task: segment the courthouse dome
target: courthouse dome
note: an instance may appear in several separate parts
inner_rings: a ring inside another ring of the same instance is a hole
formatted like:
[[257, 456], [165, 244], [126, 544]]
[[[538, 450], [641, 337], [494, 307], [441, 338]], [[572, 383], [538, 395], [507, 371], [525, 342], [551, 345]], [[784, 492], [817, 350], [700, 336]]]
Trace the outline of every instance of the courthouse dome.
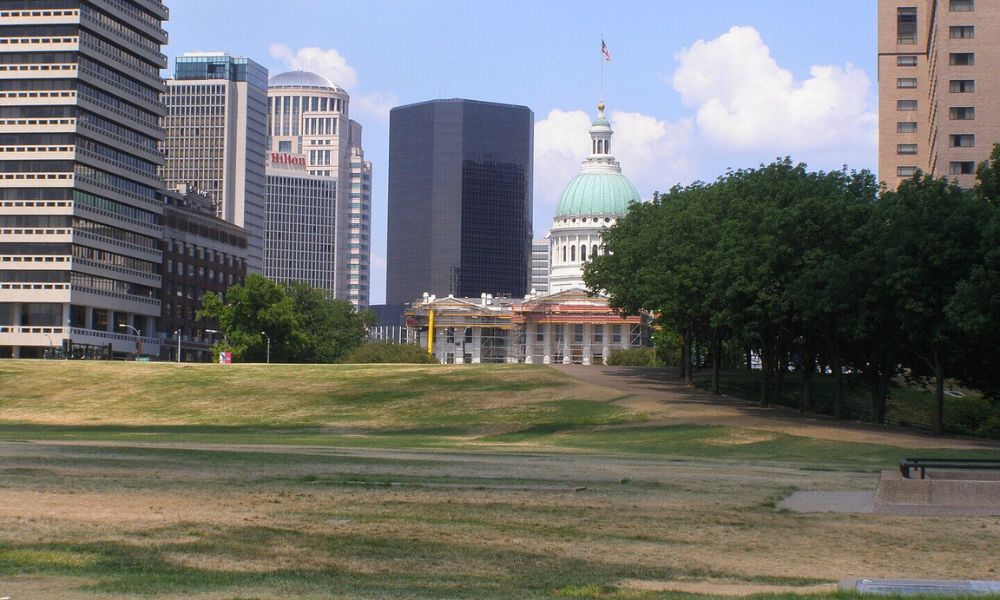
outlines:
[[622, 173], [581, 173], [570, 182], [562, 193], [554, 217], [558, 219], [579, 216], [620, 216], [626, 213], [630, 204], [641, 201], [640, 195], [632, 183]]
[[584, 163], [580, 174], [570, 181], [560, 197], [555, 214], [555, 218], [602, 216], [615, 217], [624, 215], [632, 203], [642, 201], [634, 185], [621, 172], [620, 166], [611, 153], [611, 141], [613, 133], [610, 123], [604, 114], [604, 106], [603, 102], [598, 105], [598, 116], [593, 120], [590, 135], [592, 139], [591, 153]]
[[335, 84], [325, 77], [315, 73], [300, 70], [298, 71], [291, 71], [278, 74], [270, 78], [268, 84], [269, 87], [315, 88], [328, 89], [343, 91], [340, 87]]

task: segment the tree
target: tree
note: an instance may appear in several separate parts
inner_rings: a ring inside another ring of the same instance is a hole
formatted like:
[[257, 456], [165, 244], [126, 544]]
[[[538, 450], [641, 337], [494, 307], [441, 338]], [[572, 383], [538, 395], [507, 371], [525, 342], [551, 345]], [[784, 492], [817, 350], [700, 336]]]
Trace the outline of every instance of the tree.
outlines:
[[333, 363], [338, 361], [346, 354], [360, 345], [366, 339], [366, 327], [372, 323], [372, 315], [368, 313], [359, 313], [350, 302], [342, 300], [329, 300], [324, 292], [301, 282], [293, 282], [287, 286], [287, 292], [292, 302], [293, 310], [301, 326], [301, 343], [292, 359], [297, 362]]
[[1000, 206], [1000, 144], [995, 144], [992, 150], [989, 160], [980, 163], [977, 168], [977, 184], [974, 189], [977, 195], [994, 206]]
[[248, 275], [243, 284], [229, 287], [224, 302], [220, 296], [210, 293], [205, 295], [199, 317], [215, 318], [225, 333], [229, 349], [238, 360], [249, 362], [264, 362], [267, 351], [267, 338], [270, 337], [270, 357], [272, 362], [334, 362], [364, 341], [367, 315], [358, 313], [349, 302], [328, 299], [324, 293], [300, 282], [282, 285], [256, 274]]
[[985, 203], [952, 183], [919, 173], [911, 179], [902, 182], [897, 191], [885, 191], [873, 211], [871, 246], [883, 263], [884, 279], [880, 282], [886, 294], [893, 299], [899, 327], [894, 339], [904, 351], [903, 362], [916, 375], [930, 376], [934, 383], [934, 417], [932, 426], [935, 433], [943, 433], [944, 382], [963, 344], [961, 326], [950, 318], [947, 310], [959, 289], [972, 274], [976, 265], [982, 263], [981, 224], [988, 217]]

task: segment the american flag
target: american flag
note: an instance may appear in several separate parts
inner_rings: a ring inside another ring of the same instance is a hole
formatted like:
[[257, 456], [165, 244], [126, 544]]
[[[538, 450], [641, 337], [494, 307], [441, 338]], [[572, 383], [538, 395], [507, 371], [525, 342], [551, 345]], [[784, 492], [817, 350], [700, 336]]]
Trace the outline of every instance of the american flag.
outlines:
[[601, 41], [601, 52], [606, 62], [611, 63], [611, 54], [603, 39]]

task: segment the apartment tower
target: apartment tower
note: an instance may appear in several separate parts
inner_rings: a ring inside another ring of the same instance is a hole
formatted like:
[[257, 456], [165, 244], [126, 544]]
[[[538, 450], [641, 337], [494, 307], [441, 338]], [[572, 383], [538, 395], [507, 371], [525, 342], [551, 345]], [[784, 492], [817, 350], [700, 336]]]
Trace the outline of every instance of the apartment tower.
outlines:
[[483, 293], [516, 298], [527, 293], [531, 271], [532, 219], [533, 114], [529, 107], [461, 99], [429, 101], [395, 108], [390, 113], [387, 274], [386, 302], [391, 304], [416, 301], [425, 292], [439, 296], [480, 297]]
[[[335, 275], [327, 284], [315, 286], [328, 290], [338, 299], [348, 300], [361, 309], [368, 307], [370, 293], [371, 163], [364, 160], [361, 125], [349, 117], [350, 97], [347, 91], [321, 75], [304, 71], [291, 71], [272, 76], [268, 86], [269, 153], [274, 168], [274, 158], [293, 160], [273, 172], [283, 180], [268, 187], [275, 195], [269, 197], [269, 219], [284, 226], [295, 227], [278, 212], [281, 205], [315, 211], [320, 225], [335, 232], [331, 238], [325, 231], [321, 237], [304, 230], [290, 237], [269, 231], [268, 275], [278, 279], [304, 280], [288, 269], [303, 270], [286, 259], [296, 255], [309, 262], [312, 275], [318, 275], [317, 269], [332, 269]], [[327, 194], [322, 184], [308, 179], [328, 178], [335, 183], [335, 194]], [[294, 176], [288, 168], [302, 166], [300, 175]], [[299, 187], [304, 195], [296, 200], [294, 187]]]
[[988, 158], [994, 143], [1000, 142], [1000, 54], [1000, 3], [996, 0], [878, 0], [879, 133], [879, 178], [893, 188], [919, 169], [938, 177], [945, 176], [968, 188], [974, 185], [977, 164]]
[[163, 162], [156, 144], [164, 137], [159, 122], [164, 113], [160, 97], [165, 87], [159, 73], [168, 63], [160, 48], [168, 39], [160, 24], [169, 17], [167, 8], [158, 0], [6, 0], [0, 4], [0, 179], [0, 357], [40, 357], [64, 352], [80, 357], [160, 353], [155, 324], [160, 314], [162, 207], [157, 191], [163, 186], [156, 169]]
[[267, 145], [267, 70], [252, 60], [219, 52], [187, 53], [175, 60], [175, 78], [167, 81], [165, 132], [166, 138], [162, 146], [165, 162], [161, 172], [168, 188], [189, 190], [210, 196], [216, 203], [217, 216], [246, 230], [249, 240], [247, 269], [249, 273], [262, 273], [265, 212], [265, 153]]

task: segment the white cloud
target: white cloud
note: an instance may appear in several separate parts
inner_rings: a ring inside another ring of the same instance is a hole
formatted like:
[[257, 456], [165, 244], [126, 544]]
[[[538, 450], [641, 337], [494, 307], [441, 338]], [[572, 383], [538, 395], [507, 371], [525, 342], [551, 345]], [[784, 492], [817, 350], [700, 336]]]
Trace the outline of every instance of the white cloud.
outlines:
[[[674, 184], [688, 179], [690, 175], [689, 159], [684, 150], [689, 146], [692, 129], [690, 119], [675, 123], [669, 123], [641, 113], [614, 111], [608, 115], [615, 133], [612, 145], [612, 152], [622, 165], [623, 172], [636, 186], [644, 197], [649, 197], [656, 190], [664, 191]], [[545, 119], [535, 123], [535, 149], [534, 195], [536, 207], [554, 206], [567, 183], [579, 173], [581, 164], [586, 158], [591, 148], [589, 131], [593, 117], [582, 111], [565, 111], [554, 108]]]
[[399, 105], [399, 99], [395, 94], [379, 92], [374, 92], [352, 98], [352, 104], [353, 108], [366, 114], [377, 118], [385, 123], [389, 122], [389, 111], [394, 107]]
[[698, 129], [710, 144], [733, 151], [767, 150], [782, 154], [806, 150], [815, 150], [841, 156], [845, 161], [861, 153], [867, 155], [874, 151], [876, 140], [876, 115], [870, 99], [871, 81], [864, 71], [849, 64], [842, 66], [812, 66], [809, 79], [797, 81], [792, 73], [778, 65], [758, 32], [753, 27], [733, 27], [726, 33], [711, 41], [700, 40], [676, 55], [679, 65], [670, 81], [686, 106], [695, 109]]
[[534, 142], [534, 204], [538, 207], [555, 205], [563, 189], [574, 176], [579, 173], [581, 162], [585, 159], [590, 147], [590, 138], [588, 132], [591, 122], [590, 117], [582, 111], [563, 111], [555, 108], [548, 114], [547, 118], [535, 123]]
[[284, 62], [292, 69], [309, 71], [322, 75], [349, 92], [356, 86], [358, 80], [356, 71], [348, 64], [346, 59], [335, 49], [324, 49], [316, 47], [306, 47], [293, 51], [288, 45], [275, 43], [270, 46], [271, 56]]

